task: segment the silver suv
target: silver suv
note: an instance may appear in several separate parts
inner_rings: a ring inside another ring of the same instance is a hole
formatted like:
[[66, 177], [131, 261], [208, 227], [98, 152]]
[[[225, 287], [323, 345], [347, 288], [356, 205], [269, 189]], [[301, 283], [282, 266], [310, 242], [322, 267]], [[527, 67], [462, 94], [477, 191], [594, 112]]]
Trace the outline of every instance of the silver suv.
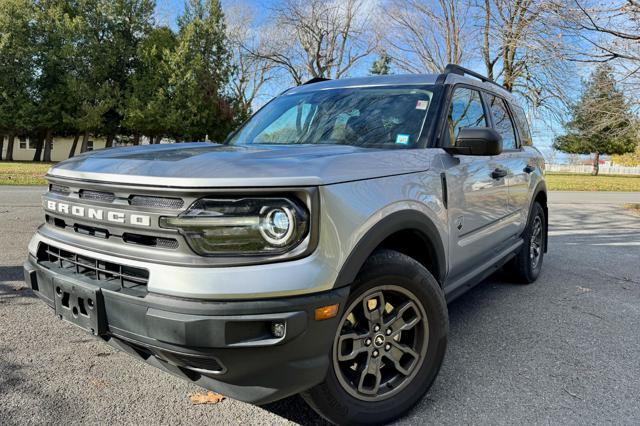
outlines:
[[60, 318], [74, 324], [144, 362], [202, 386], [240, 400], [261, 404], [299, 393], [327, 420], [342, 424], [386, 422], [398, 417], [417, 403], [433, 383], [444, 358], [448, 332], [447, 303], [501, 267], [507, 268], [515, 282], [530, 283], [538, 278], [547, 244], [547, 203], [542, 156], [533, 146], [525, 115], [507, 91], [483, 77], [454, 65], [439, 75], [387, 76], [313, 82], [291, 89], [270, 101], [223, 144], [191, 143], [108, 149], [70, 159], [51, 168], [47, 176], [50, 186], [43, 199], [46, 220], [31, 241], [24, 279]]

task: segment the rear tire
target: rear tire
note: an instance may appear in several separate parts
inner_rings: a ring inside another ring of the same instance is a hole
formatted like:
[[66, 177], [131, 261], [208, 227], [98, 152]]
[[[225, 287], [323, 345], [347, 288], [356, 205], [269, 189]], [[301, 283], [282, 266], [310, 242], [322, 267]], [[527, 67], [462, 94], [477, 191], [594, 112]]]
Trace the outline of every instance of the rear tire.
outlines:
[[533, 206], [527, 227], [523, 234], [524, 243], [517, 255], [508, 265], [509, 278], [516, 282], [524, 284], [530, 284], [537, 280], [541, 270], [544, 256], [544, 251], [546, 222], [546, 218], [542, 206], [536, 201]]
[[448, 328], [448, 313], [443, 293], [438, 283], [428, 270], [414, 259], [395, 251], [383, 250], [375, 253], [367, 261], [354, 282], [337, 330], [332, 350], [330, 366], [324, 382], [303, 393], [303, 397], [315, 411], [332, 423], [350, 425], [387, 423], [403, 415], [421, 399], [435, 381], [446, 351]]

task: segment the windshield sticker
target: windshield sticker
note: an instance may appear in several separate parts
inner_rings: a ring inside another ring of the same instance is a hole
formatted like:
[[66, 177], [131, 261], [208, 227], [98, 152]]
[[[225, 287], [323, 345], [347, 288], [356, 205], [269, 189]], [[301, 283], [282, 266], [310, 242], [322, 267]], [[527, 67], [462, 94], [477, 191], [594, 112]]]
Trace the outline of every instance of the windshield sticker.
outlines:
[[396, 136], [396, 140], [395, 143], [398, 144], [406, 145], [410, 143], [409, 142], [410, 135], [406, 134], [399, 134]]
[[418, 100], [416, 105], [416, 109], [421, 110], [426, 110], [428, 106], [428, 100]]

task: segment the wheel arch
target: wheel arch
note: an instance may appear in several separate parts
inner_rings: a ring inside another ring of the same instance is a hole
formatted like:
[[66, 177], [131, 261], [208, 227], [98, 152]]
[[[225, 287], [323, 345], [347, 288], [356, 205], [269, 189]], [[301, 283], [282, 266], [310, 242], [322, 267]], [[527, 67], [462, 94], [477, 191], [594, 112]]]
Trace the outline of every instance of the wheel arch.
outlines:
[[434, 276], [438, 282], [442, 286], [446, 277], [446, 264], [445, 249], [437, 228], [433, 222], [424, 214], [414, 210], [402, 210], [390, 214], [374, 225], [358, 242], [341, 268], [336, 281], [336, 287], [346, 286], [352, 283], [366, 261], [377, 249], [384, 248], [395, 250], [413, 258], [427, 268]]

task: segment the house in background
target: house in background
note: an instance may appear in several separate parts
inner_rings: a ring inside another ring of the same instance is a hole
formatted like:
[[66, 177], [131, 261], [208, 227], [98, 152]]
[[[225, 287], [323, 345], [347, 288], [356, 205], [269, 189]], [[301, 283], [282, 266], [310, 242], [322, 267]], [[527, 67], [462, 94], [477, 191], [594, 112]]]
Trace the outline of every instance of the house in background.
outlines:
[[[13, 161], [32, 161], [35, 153], [35, 141], [28, 137], [22, 136], [14, 139], [13, 156]], [[69, 158], [70, 150], [73, 144], [73, 137], [54, 137], [52, 145], [51, 158], [53, 162], [62, 161]], [[106, 138], [102, 137], [90, 137], [87, 144], [87, 151], [97, 150], [105, 148], [106, 142]], [[8, 137], [5, 137], [2, 149], [2, 160], [7, 159]], [[119, 146], [126, 146], [132, 144], [115, 140], [114, 147]], [[75, 155], [80, 154], [82, 139], [81, 137], [76, 148]], [[148, 143], [147, 139], [142, 137], [140, 143], [144, 144]]]

